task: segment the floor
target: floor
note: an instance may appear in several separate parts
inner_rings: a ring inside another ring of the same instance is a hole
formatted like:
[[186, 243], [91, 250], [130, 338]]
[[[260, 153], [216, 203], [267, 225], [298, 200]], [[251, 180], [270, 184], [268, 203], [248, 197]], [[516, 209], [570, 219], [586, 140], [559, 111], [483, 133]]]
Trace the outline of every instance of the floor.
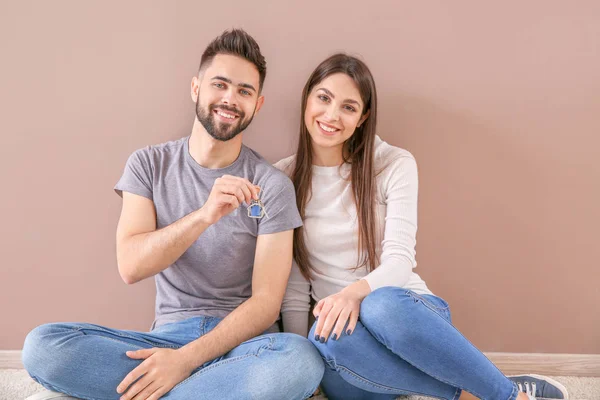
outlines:
[[[2, 369], [0, 372], [0, 400], [23, 400], [28, 396], [43, 389], [28, 376], [24, 370], [10, 369]], [[561, 377], [555, 378], [565, 385], [569, 391], [571, 400], [600, 400], [600, 378]], [[425, 400], [430, 398], [420, 397], [409, 397], [402, 399], [411, 400]], [[325, 400], [325, 397], [319, 397], [318, 400]]]

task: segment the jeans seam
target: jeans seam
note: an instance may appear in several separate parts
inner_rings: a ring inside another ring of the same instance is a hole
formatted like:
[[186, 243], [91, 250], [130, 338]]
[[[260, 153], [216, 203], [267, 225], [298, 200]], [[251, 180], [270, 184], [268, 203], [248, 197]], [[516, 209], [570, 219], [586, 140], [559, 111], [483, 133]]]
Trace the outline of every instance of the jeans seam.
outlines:
[[[85, 330], [102, 332], [108, 334], [119, 337], [143, 342], [154, 347], [161, 348], [178, 348], [182, 346], [175, 345], [161, 344], [152, 341], [145, 338], [138, 337], [100, 328], [95, 327], [93, 328], [78, 327], [72, 329], [75, 331], [80, 332], [84, 335], [89, 335], [83, 331]], [[105, 338], [122, 343], [131, 344], [127, 342], [116, 339], [112, 337], [100, 335], [96, 335], [96, 336]], [[136, 345], [138, 347], [143, 348], [142, 346]]]
[[313, 389], [308, 391], [304, 393], [302, 400], [304, 400], [310, 398], [315, 392], [319, 386], [320, 385], [320, 381]]
[[511, 394], [508, 399], [509, 400], [516, 400], [518, 396], [518, 390], [517, 386], [513, 381], [512, 387], [513, 385], [513, 388], [511, 392]]
[[[272, 350], [275, 339], [274, 337], [267, 337], [267, 338], [269, 341], [268, 345], [259, 347], [255, 355], [257, 357], [265, 350]], [[255, 342], [259, 340], [256, 339], [262, 339], [260, 336], [251, 340], [251, 342]]]
[[457, 387], [453, 398], [452, 400], [458, 400], [460, 397], [462, 391], [463, 390]]
[[[244, 342], [239, 345], [250, 343], [253, 343], [261, 340], [268, 339], [269, 341], [268, 345], [265, 347], [270, 350], [273, 348], [273, 344], [275, 340], [275, 338], [271, 336], [265, 335], [262, 335], [255, 337]], [[256, 355], [260, 354], [261, 351], [264, 350], [262, 346], [257, 353]]]
[[[449, 309], [451, 307], [448, 305], [445, 307], [439, 307], [435, 305], [422, 296], [410, 290], [406, 290], [406, 294], [412, 297], [420, 300], [425, 304], [433, 308], [441, 311], [445, 311]], [[446, 301], [436, 296], [437, 297], [447, 303]]]
[[[146, 339], [140, 338], [134, 336], [115, 334], [115, 336], [122, 338], [131, 339], [137, 341], [141, 341], [147, 344], [157, 348], [168, 348], [177, 349], [183, 346], [175, 345], [163, 344], [152, 342]], [[112, 337], [100, 335], [95, 335], [95, 336], [110, 340], [123, 344], [129, 345], [143, 349], [144, 347], [137, 344], [129, 343], [129, 342]], [[78, 331], [87, 336], [92, 336], [94, 335], [89, 335], [84, 332], [80, 331], [87, 328], [75, 328], [74, 331]], [[110, 331], [100, 329], [101, 332], [112, 334], [115, 333]], [[97, 330], [95, 329], [89, 329], [92, 330]]]
[[206, 322], [206, 318], [203, 318], [201, 321], [199, 329], [199, 337], [205, 335]]
[[[125, 344], [142, 349], [144, 349], [144, 347], [139, 345], [140, 344], [134, 344], [121, 340], [114, 338], [104, 336], [100, 336], [100, 337], [113, 341], [120, 343]], [[146, 343], [156, 348], [164, 348], [177, 349], [183, 346], [175, 345], [158, 344], [154, 343]], [[135, 339], [138, 340], [140, 339]]]
[[[420, 392], [413, 391], [409, 389], [396, 388], [379, 384], [375, 382], [368, 380], [346, 367], [342, 365], [338, 364], [333, 360], [329, 361], [324, 358], [325, 363], [333, 367], [338, 373], [342, 372], [346, 372], [354, 378], [366, 384], [379, 389], [386, 390], [392, 392], [400, 391], [407, 395], [415, 395], [432, 396], [432, 395]], [[395, 392], [390, 394], [396, 394]]]
[[319, 387], [321, 383], [321, 381], [320, 381], [310, 390], [309, 390], [303, 394], [302, 400], [304, 400], [310, 398], [315, 392]]

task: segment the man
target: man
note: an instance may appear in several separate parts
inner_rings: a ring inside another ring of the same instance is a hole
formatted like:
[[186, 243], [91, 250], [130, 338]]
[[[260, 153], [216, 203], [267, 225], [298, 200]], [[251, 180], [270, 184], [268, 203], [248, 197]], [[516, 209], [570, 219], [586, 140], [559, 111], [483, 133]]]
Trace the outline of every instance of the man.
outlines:
[[[261, 92], [267, 67], [257, 44], [244, 30], [231, 30], [216, 38], [203, 53], [198, 75], [192, 79], [191, 92], [198, 114], [189, 137], [136, 151], [131, 156], [115, 189], [124, 199], [117, 231], [117, 258], [120, 275], [129, 285], [155, 275], [157, 291], [155, 320], [150, 333], [117, 330], [90, 324], [47, 324], [36, 328], [27, 336], [23, 351], [23, 362], [30, 375], [47, 389], [86, 399], [287, 399], [308, 398], [318, 386], [324, 371], [322, 360], [312, 343], [297, 335], [277, 333], [276, 324], [292, 262], [293, 229], [301, 225], [292, 182], [257, 154], [242, 144], [242, 133], [265, 102]], [[35, 398], [70, 398], [48, 391]]]

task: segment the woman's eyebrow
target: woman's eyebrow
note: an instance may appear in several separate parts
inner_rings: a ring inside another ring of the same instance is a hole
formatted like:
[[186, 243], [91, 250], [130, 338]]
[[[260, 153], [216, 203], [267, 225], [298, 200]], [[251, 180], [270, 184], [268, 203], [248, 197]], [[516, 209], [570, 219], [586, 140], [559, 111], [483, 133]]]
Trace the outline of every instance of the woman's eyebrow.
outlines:
[[[321, 90], [323, 91], [332, 98], [335, 98], [335, 94], [334, 96], [333, 93], [327, 89], [323, 87], [316, 90]], [[353, 99], [345, 99], [344, 102], [347, 103], [352, 103], [357, 105], [360, 106], [360, 103], [357, 101]]]

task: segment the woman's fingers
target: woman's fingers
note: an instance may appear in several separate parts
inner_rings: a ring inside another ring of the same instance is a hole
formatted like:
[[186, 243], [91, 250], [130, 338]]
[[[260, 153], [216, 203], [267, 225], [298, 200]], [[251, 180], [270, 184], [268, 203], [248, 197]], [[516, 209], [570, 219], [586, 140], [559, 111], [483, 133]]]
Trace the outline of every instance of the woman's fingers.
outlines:
[[351, 335], [353, 333], [358, 321], [359, 315], [359, 311], [357, 308], [356, 310], [352, 310], [350, 316], [348, 325], [346, 329], [346, 333], [347, 335]]
[[351, 309], [349, 308], [344, 308], [340, 314], [337, 320], [331, 339], [334, 340], [338, 340], [342, 335], [344, 328], [346, 325], [351, 314]]
[[329, 313], [324, 323], [323, 328], [320, 332], [319, 336], [319, 340], [322, 344], [328, 339], [332, 329], [342, 310], [342, 309], [338, 307], [334, 307]]
[[320, 334], [326, 321], [328, 317], [328, 315], [332, 308], [332, 304], [333, 303], [324, 301], [322, 305], [322, 307], [318, 315], [318, 319], [317, 324], [315, 331], [315, 340], [320, 340]]
[[315, 306], [313, 310], [313, 316], [316, 318], [318, 318], [322, 309], [324, 302], [324, 300], [320, 300]]

